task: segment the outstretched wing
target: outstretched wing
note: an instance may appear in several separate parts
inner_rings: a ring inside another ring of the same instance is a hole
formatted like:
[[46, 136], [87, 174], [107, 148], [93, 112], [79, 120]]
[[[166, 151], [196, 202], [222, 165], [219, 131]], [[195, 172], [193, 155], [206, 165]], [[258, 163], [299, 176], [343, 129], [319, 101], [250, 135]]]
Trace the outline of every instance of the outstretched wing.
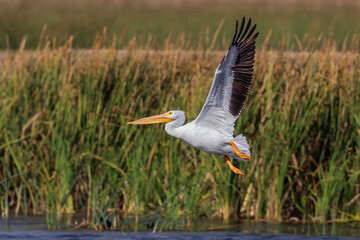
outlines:
[[254, 34], [256, 28], [256, 24], [251, 28], [251, 20], [250, 18], [245, 27], [245, 18], [243, 18], [239, 29], [237, 20], [234, 37], [229, 49], [216, 71], [210, 92], [202, 109], [198, 116], [195, 120], [196, 124], [205, 125], [220, 132], [227, 134], [233, 134], [235, 120], [237, 119], [241, 112], [248, 96], [252, 82], [255, 50], [255, 41], [258, 35], [258, 32]]

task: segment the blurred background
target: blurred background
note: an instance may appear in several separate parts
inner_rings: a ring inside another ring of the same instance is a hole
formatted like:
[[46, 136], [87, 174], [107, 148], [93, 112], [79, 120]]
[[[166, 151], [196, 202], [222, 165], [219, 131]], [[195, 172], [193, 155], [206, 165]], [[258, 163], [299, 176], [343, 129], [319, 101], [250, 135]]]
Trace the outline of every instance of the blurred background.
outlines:
[[280, 48], [285, 37], [288, 48], [298, 48], [298, 40], [302, 41], [323, 36], [335, 39], [340, 46], [354, 34], [359, 32], [360, 12], [360, 2], [356, 0], [243, 0], [175, 0], [171, 1], [165, 0], [80, 0], [76, 1], [66, 0], [0, 0], [0, 49], [14, 49], [18, 48], [22, 38], [26, 36], [26, 48], [35, 48], [39, 45], [41, 36], [50, 39], [56, 38], [56, 45], [63, 45], [72, 36], [74, 37], [73, 48], [91, 48], [96, 34], [106, 32], [108, 37], [106, 41], [110, 44], [115, 35], [118, 47], [123, 47], [128, 44], [129, 40], [135, 37], [138, 44], [145, 44], [149, 37], [160, 45], [169, 35], [173, 41], [183, 32], [186, 38], [191, 38], [191, 44], [196, 45], [199, 35], [213, 35], [222, 19], [226, 21], [214, 46], [218, 49], [222, 49], [227, 46], [233, 31], [234, 21], [243, 17], [251, 18], [257, 23], [260, 34], [258, 43], [262, 43], [268, 30], [272, 29], [272, 36], [269, 43], [272, 48]]
[[[358, 236], [360, 213], [360, 60], [360, 0], [136, 0], [0, 0], [0, 206], [2, 217], [9, 219], [13, 216], [41, 215], [49, 228], [61, 226], [78, 228], [135, 230], [140, 229], [191, 229], [202, 219], [210, 223], [205, 229], [215, 229], [212, 220], [255, 220], [271, 222], [314, 222], [346, 224], [345, 233], [354, 230]], [[211, 86], [214, 71], [224, 55], [233, 36], [235, 20], [245, 16], [257, 24], [260, 35], [256, 42], [256, 52], [253, 84], [248, 101], [236, 125], [235, 134], [244, 133], [251, 147], [252, 159], [248, 162], [232, 162], [246, 174], [241, 177], [232, 173], [223, 159], [197, 150], [182, 142], [167, 135], [162, 125], [140, 127], [125, 124], [131, 120], [176, 109], [185, 110], [189, 120], [195, 119], [201, 109]]]

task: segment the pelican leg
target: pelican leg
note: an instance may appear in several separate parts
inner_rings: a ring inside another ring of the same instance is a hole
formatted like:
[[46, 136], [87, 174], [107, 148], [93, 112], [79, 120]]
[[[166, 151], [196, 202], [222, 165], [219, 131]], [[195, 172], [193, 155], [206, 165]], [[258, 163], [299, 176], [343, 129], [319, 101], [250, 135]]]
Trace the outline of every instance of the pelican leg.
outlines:
[[229, 157], [225, 155], [224, 156], [224, 157], [228, 164], [230, 168], [233, 172], [237, 174], [244, 175], [239, 169], [234, 166], [233, 165], [231, 162]]
[[238, 156], [243, 159], [247, 161], [251, 160], [250, 159], [250, 156], [247, 155], [240, 152], [233, 141], [230, 141], [230, 144], [233, 148]]

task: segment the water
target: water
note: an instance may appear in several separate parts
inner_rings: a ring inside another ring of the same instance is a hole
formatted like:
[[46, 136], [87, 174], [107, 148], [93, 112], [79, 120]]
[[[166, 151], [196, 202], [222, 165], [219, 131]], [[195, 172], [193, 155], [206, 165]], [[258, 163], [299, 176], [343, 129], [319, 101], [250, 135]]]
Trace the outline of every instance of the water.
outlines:
[[324, 239], [356, 239], [354, 238], [321, 236], [317, 237], [298, 235], [263, 234], [249, 234], [233, 232], [213, 233], [194, 233], [170, 232], [158, 233], [154, 234], [150, 232], [126, 233], [112, 232], [106, 232], [100, 233], [81, 231], [70, 232], [70, 231], [57, 232], [41, 231], [36, 230], [34, 231], [24, 231], [9, 233], [0, 233], [0, 239], [28, 239], [49, 240], [53, 239], [72, 240], [79, 239], [88, 240], [123, 239], [135, 240], [150, 239], [172, 239], [176, 240], [185, 239], [218, 240], [224, 239], [229, 240], [233, 239], [250, 240], [266, 239], [287, 240], [291, 240], [312, 239], [317, 240]]
[[157, 233], [153, 233], [150, 231], [130, 232], [110, 231], [98, 232], [90, 230], [48, 230], [45, 217], [31, 217], [25, 218], [19, 217], [8, 220], [4, 219], [0, 219], [0, 240], [5, 239], [39, 239], [50, 240], [61, 239], [70, 240], [81, 239], [92, 240], [115, 239], [184, 239], [193, 239], [210, 240], [221, 239], [225, 240], [238, 239], [244, 240], [267, 239], [288, 239], [292, 240], [309, 239], [317, 240], [324, 239], [360, 239], [360, 224], [333, 224], [329, 225], [309, 224], [273, 224], [257, 222], [249, 222], [235, 221], [229, 222], [215, 221], [211, 222], [207, 221], [201, 221], [192, 228], [192, 232], [186, 231], [168, 231]]

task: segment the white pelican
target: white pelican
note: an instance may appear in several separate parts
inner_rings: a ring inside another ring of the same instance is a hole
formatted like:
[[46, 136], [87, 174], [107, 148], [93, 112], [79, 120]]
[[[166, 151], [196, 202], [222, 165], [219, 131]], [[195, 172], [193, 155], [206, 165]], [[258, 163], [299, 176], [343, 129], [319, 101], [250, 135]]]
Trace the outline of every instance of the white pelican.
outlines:
[[253, 76], [253, 70], [255, 50], [255, 41], [258, 35], [258, 32], [254, 34], [256, 27], [256, 23], [252, 28], [250, 18], [245, 27], [245, 18], [243, 18], [240, 26], [238, 29], [238, 21], [236, 21], [235, 33], [229, 49], [216, 71], [210, 92], [201, 111], [195, 120], [189, 123], [184, 125], [186, 117], [183, 111], [174, 110], [158, 115], [144, 118], [127, 123], [130, 124], [143, 124], [166, 123], [165, 130], [171, 136], [181, 139], [197, 149], [219, 156], [223, 156], [234, 173], [243, 175], [243, 173], [232, 164], [228, 156], [241, 160], [250, 160], [250, 149], [245, 137], [241, 134], [233, 138], [234, 123], [239, 116], [248, 97]]

